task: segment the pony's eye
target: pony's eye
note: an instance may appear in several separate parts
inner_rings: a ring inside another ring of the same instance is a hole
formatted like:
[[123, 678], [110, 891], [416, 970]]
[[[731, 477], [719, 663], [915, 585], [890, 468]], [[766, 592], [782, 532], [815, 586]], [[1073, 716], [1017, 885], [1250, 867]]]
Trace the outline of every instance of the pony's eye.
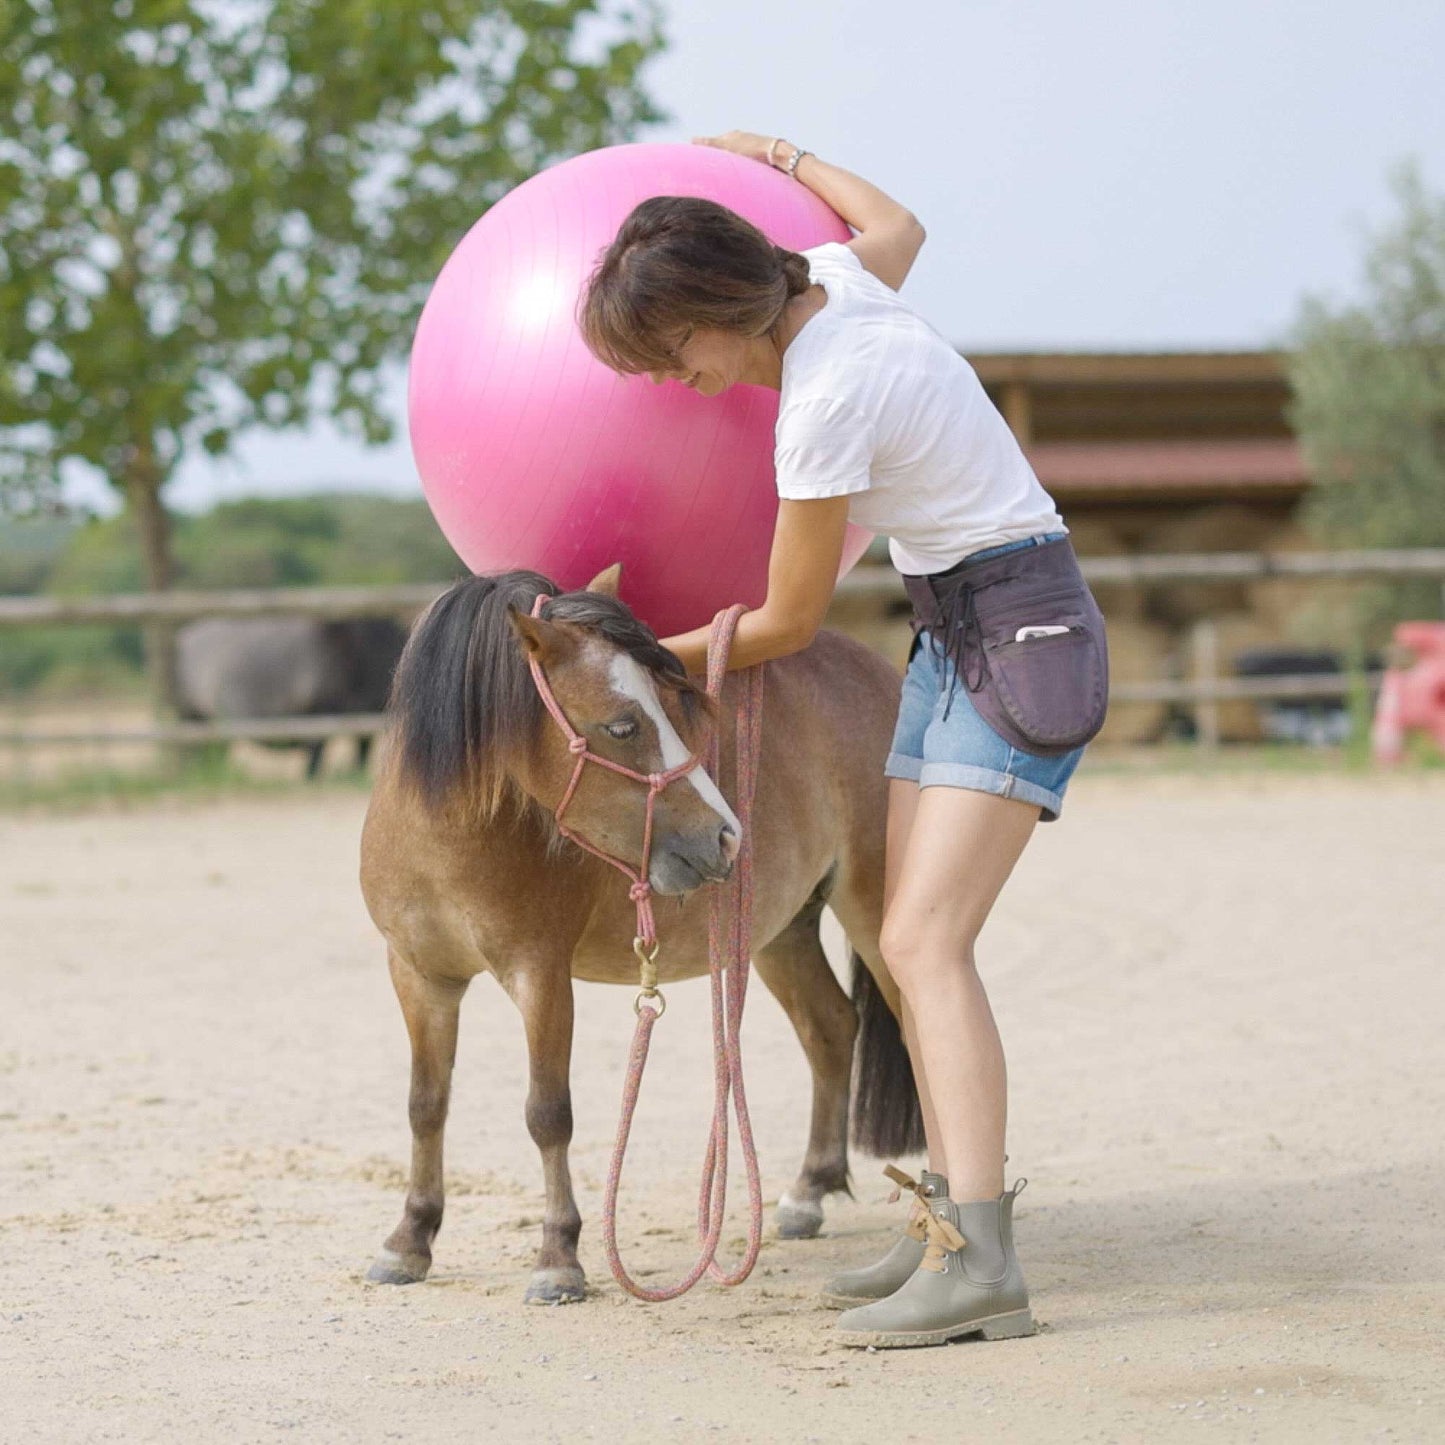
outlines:
[[635, 735], [638, 729], [636, 722], [626, 719], [613, 723], [604, 725], [604, 730], [613, 738], [619, 740], [625, 740]]

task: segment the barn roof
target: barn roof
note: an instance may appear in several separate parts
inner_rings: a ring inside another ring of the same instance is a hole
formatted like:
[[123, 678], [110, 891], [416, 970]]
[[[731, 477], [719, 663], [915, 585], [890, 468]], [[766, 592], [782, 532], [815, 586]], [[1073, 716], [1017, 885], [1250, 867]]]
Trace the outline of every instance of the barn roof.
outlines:
[[1168, 498], [1209, 497], [1238, 493], [1297, 496], [1308, 487], [1309, 476], [1297, 442], [1290, 438], [1200, 439], [1170, 441], [1036, 442], [1025, 449], [1045, 488], [1063, 498], [1137, 497], [1153, 494]]

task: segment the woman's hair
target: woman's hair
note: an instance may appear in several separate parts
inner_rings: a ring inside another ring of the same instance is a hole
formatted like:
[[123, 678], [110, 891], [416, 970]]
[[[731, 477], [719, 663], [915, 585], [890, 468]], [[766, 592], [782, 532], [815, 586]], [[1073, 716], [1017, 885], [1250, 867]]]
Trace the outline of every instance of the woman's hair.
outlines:
[[601, 256], [579, 302], [578, 322], [591, 353], [613, 370], [627, 375], [674, 368], [677, 363], [672, 349], [688, 328], [714, 328], [751, 338], [765, 335], [778, 321], [788, 300], [811, 285], [806, 258], [771, 243], [759, 229], [726, 207], [703, 198], [657, 197], [638, 204]]

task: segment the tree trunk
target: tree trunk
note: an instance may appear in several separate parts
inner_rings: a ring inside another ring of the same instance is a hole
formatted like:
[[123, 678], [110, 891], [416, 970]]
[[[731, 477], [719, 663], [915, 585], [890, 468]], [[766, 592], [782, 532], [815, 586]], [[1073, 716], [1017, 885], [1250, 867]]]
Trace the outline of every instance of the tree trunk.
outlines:
[[[159, 494], [163, 482], [151, 447], [147, 444], [138, 446], [123, 483], [136, 525], [147, 591], [164, 591], [171, 587], [175, 573], [170, 548], [171, 522]], [[156, 721], [172, 721], [180, 714], [174, 644], [175, 624], [158, 620], [144, 626], [147, 673]]]

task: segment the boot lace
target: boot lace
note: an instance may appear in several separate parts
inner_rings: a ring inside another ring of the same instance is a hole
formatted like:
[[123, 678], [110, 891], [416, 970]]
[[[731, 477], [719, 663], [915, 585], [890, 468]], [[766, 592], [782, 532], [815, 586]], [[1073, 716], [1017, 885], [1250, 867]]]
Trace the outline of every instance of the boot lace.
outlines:
[[964, 1250], [967, 1241], [960, 1231], [947, 1218], [930, 1210], [925, 1214], [926, 1247], [920, 1267], [938, 1273], [947, 1273], [947, 1255]]
[[896, 1186], [887, 1198], [889, 1203], [897, 1202], [905, 1191], [914, 1196], [911, 1202], [908, 1220], [904, 1228], [904, 1234], [922, 1243], [926, 1238], [926, 1221], [929, 1216], [929, 1201], [931, 1197], [924, 1185], [890, 1164], [885, 1167], [883, 1172]]

